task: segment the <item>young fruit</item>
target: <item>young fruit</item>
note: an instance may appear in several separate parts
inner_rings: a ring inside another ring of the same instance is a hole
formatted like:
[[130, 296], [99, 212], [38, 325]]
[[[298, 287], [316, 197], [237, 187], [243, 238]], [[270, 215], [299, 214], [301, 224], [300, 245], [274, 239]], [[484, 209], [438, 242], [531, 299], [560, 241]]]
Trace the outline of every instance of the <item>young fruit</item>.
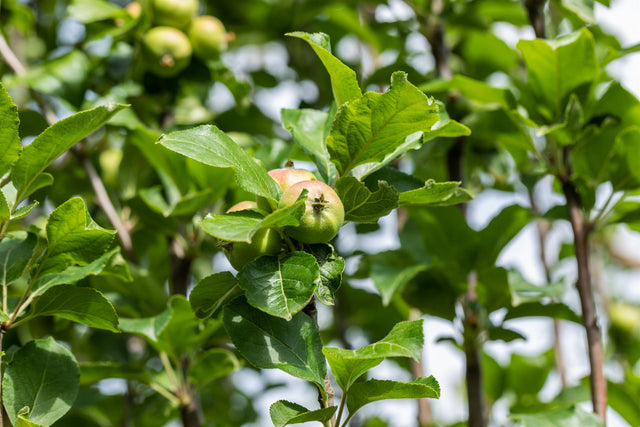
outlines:
[[[230, 245], [228, 249], [225, 249], [225, 253], [231, 265], [237, 270], [239, 270], [251, 261], [263, 255], [276, 255], [280, 252], [282, 244], [281, 237], [277, 230], [269, 228], [258, 230], [252, 237], [251, 243], [239, 242], [235, 242]], [[227, 212], [235, 212], [247, 209], [257, 208], [256, 202], [250, 201], [245, 201], [232, 206]]]
[[155, 25], [169, 26], [181, 29], [188, 27], [193, 18], [197, 15], [199, 7], [199, 0], [152, 0], [153, 18]]
[[303, 181], [315, 181], [316, 177], [310, 172], [306, 170], [302, 169], [289, 168], [285, 167], [286, 168], [274, 169], [269, 171], [268, 173], [279, 185], [283, 192], [288, 188], [297, 183]]
[[280, 201], [279, 207], [282, 208], [290, 206], [295, 203], [304, 189], [308, 190], [305, 211], [300, 221], [300, 225], [296, 227], [287, 227], [286, 231], [289, 236], [301, 242], [309, 244], [328, 242], [337, 234], [344, 220], [344, 207], [336, 192], [329, 186], [319, 181], [313, 181], [309, 180], [296, 183], [285, 190]]
[[160, 26], [153, 28], [146, 33], [143, 39], [147, 61], [147, 65], [150, 71], [161, 77], [174, 77], [189, 65], [192, 52], [192, 47], [186, 35], [173, 27]]
[[214, 16], [204, 15], [194, 19], [189, 27], [188, 34], [190, 40], [193, 48], [194, 54], [204, 61], [217, 58], [221, 52], [227, 51], [228, 41], [226, 30], [222, 22]]

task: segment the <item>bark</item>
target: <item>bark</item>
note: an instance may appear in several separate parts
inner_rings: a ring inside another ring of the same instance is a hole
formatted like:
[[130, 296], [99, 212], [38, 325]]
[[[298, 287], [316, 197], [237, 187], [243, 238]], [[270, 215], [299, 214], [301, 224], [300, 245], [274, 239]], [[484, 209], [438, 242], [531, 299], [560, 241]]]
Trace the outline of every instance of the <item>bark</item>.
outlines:
[[604, 355], [601, 331], [598, 322], [591, 280], [589, 254], [589, 238], [590, 227], [583, 217], [579, 196], [574, 186], [569, 182], [563, 182], [563, 191], [566, 198], [569, 218], [573, 232], [578, 274], [576, 286], [580, 297], [584, 324], [586, 332], [590, 365], [591, 370], [590, 374], [592, 403], [594, 412], [606, 423], [607, 394], [607, 386], [604, 374]]

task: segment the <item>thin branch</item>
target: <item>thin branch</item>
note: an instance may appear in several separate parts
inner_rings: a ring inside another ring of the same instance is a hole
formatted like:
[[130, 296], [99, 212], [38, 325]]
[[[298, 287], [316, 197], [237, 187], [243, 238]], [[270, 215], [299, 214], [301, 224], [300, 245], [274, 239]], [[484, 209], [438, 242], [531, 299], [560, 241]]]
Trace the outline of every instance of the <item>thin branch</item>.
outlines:
[[[561, 383], [563, 389], [567, 387], [566, 370], [564, 363], [564, 358], [561, 345], [560, 328], [560, 321], [554, 318], [552, 321], [554, 340], [554, 352], [556, 369], [560, 377]], [[539, 246], [539, 258], [544, 271], [546, 284], [549, 285], [552, 281], [551, 270], [547, 260], [545, 247], [548, 230], [548, 224], [542, 220], [538, 219], [536, 224]], [[535, 199], [533, 189], [528, 192], [532, 212], [536, 215], [541, 214]]]
[[16, 74], [20, 75], [25, 73], [26, 69], [11, 49], [3, 35], [0, 32], [0, 53], [4, 59], [11, 69], [13, 69]]
[[590, 366], [591, 394], [594, 412], [606, 423], [607, 394], [607, 386], [604, 371], [604, 354], [601, 331], [599, 327], [591, 282], [589, 254], [589, 244], [588, 240], [590, 229], [583, 215], [579, 196], [573, 184], [566, 180], [563, 184], [563, 190], [567, 203], [567, 209], [574, 236], [574, 241], [578, 273], [578, 279], [576, 285], [581, 301], [583, 319], [587, 337]]
[[72, 150], [73, 154], [78, 158], [88, 177], [95, 194], [97, 204], [102, 208], [108, 219], [117, 232], [123, 250], [128, 259], [133, 262], [137, 262], [137, 258], [133, 246], [132, 240], [128, 230], [122, 221], [111, 200], [108, 194], [104, 184], [93, 165], [81, 150]]

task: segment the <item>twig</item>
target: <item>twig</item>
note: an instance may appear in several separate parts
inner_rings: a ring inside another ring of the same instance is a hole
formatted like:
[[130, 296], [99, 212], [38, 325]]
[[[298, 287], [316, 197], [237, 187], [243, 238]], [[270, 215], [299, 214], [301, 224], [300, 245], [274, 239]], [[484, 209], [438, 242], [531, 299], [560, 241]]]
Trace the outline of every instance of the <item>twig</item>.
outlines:
[[578, 271], [578, 277], [576, 285], [581, 301], [583, 319], [587, 337], [590, 366], [591, 394], [594, 412], [606, 423], [607, 394], [607, 386], [604, 371], [604, 355], [601, 331], [599, 327], [591, 282], [589, 266], [589, 244], [588, 240], [590, 229], [583, 216], [579, 196], [573, 184], [566, 180], [563, 184], [563, 192], [566, 198], [569, 218], [573, 232], [576, 258]]

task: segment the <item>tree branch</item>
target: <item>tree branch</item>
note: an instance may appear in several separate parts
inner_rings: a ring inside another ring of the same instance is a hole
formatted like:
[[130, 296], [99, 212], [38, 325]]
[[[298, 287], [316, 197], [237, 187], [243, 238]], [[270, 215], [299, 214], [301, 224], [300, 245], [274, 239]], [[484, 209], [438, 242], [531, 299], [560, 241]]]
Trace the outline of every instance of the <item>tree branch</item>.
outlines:
[[587, 337], [590, 366], [591, 394], [594, 412], [606, 423], [607, 394], [607, 386], [604, 374], [604, 355], [601, 331], [599, 327], [591, 283], [589, 255], [589, 238], [590, 226], [585, 221], [582, 211], [579, 196], [573, 184], [566, 180], [563, 184], [563, 192], [566, 198], [569, 218], [573, 232], [578, 273], [578, 277], [576, 285], [581, 301], [583, 319]]
[[529, 16], [529, 20], [534, 30], [535, 34], [537, 38], [546, 38], [545, 29], [544, 9], [545, 1], [543, 0], [526, 0], [525, 5]]

